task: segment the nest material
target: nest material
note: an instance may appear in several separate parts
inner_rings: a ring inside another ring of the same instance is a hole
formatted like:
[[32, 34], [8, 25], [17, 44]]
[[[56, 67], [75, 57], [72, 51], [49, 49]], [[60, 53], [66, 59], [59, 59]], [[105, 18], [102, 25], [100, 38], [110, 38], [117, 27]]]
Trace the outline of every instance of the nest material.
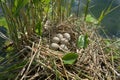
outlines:
[[[110, 58], [112, 57], [114, 52], [112, 51], [106, 53], [105, 49], [106, 45], [104, 45], [104, 43], [103, 39], [99, 37], [93, 29], [88, 30], [86, 26], [88, 25], [84, 24], [85, 25], [81, 27], [81, 31], [82, 30], [84, 31], [79, 33], [74, 28], [78, 26], [74, 26], [77, 25], [73, 23], [72, 26], [68, 23], [70, 22], [65, 22], [64, 24], [60, 24], [60, 25], [53, 29], [53, 32], [51, 31], [50, 35], [58, 33], [58, 32], [61, 33], [67, 32], [73, 35], [71, 41], [75, 43], [77, 39], [78, 35], [78, 34], [82, 33], [83, 34], [88, 33], [89, 37], [89, 44], [87, 48], [85, 49], [77, 49], [76, 45], [74, 49], [71, 49], [71, 53], [72, 52], [78, 53], [79, 57], [74, 65], [64, 65], [62, 61], [62, 57], [63, 57], [65, 53], [60, 51], [55, 51], [50, 49], [46, 46], [42, 44], [41, 45], [41, 40], [40, 43], [40, 44], [35, 45], [31, 48], [32, 52], [30, 58], [31, 56], [30, 63], [28, 64], [28, 68], [29, 67], [27, 71], [22, 74], [22, 79], [35, 80], [116, 80], [118, 77], [117, 73], [115, 72], [116, 70], [117, 69], [113, 66], [117, 63], [111, 62]], [[35, 62], [38, 64], [34, 66], [29, 65], [33, 62]], [[34, 73], [30, 74], [32, 71], [36, 71]], [[70, 45], [70, 47], [73, 47], [73, 45]], [[32, 67], [31, 71], [30, 68], [30, 67]], [[48, 38], [49, 40], [49, 35]], [[118, 62], [117, 64], [119, 64]]]
[[[76, 49], [76, 43], [75, 45], [78, 35], [78, 34], [75, 30], [76, 25], [74, 24], [74, 20], [76, 19], [69, 19], [56, 25], [47, 25], [50, 27], [48, 28], [45, 30], [44, 30], [43, 34], [44, 36], [42, 37], [46, 38], [47, 42], [46, 40], [47, 44], [49, 44], [49, 46], [52, 42], [53, 37], [57, 34], [59, 33], [64, 34], [65, 33], [69, 33], [71, 37], [71, 40], [69, 41], [70, 43], [71, 44], [67, 45], [69, 49], [70, 50], [75, 51]], [[72, 44], [72, 48], [71, 46]]]

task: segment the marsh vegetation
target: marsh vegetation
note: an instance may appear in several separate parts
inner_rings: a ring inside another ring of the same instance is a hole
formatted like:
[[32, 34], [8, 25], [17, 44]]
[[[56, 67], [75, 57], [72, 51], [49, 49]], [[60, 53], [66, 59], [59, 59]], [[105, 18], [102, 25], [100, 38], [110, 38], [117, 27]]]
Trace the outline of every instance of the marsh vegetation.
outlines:
[[2, 38], [4, 42], [0, 48], [0, 80], [119, 80], [120, 78], [120, 39], [118, 38], [111, 39], [105, 33], [105, 31], [103, 31], [107, 38], [102, 37], [99, 33], [99, 29], [102, 28], [100, 24], [104, 17], [109, 14], [112, 10], [111, 3], [106, 10], [102, 11], [98, 19], [94, 18], [94, 17], [88, 13], [89, 8], [90, 0], [87, 0], [84, 10], [85, 10], [83, 14], [79, 16], [80, 12], [79, 6], [80, 2], [78, 1], [78, 11], [76, 14], [72, 14], [72, 5], [75, 0], [69, 0], [71, 1], [63, 0], [0, 0], [0, 4], [2, 9], [3, 15], [0, 19], [0, 26], [5, 26], [8, 32], [4, 33], [1, 30], [0, 33], [1, 40]]

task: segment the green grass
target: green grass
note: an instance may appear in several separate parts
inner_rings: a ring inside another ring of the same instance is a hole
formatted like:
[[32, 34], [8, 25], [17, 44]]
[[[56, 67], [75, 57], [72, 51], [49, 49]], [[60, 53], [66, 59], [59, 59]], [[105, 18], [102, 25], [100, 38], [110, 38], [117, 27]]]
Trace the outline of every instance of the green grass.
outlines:
[[8, 26], [5, 18], [4, 17], [0, 17], [0, 26], [4, 26], [6, 29], [7, 27]]

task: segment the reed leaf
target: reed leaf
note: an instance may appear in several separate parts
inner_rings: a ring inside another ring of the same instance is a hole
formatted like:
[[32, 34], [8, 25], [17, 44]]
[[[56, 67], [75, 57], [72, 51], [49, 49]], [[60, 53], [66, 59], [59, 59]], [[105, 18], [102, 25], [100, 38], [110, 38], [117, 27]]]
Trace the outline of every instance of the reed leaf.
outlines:
[[89, 5], [91, 0], [87, 0], [87, 1], [84, 14], [85, 14], [84, 19], [85, 21], [88, 13]]

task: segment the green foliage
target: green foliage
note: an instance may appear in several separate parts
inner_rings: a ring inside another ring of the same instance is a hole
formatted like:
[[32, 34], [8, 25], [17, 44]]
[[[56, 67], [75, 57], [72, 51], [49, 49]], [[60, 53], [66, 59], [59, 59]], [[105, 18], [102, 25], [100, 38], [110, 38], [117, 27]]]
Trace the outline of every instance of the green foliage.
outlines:
[[36, 0], [35, 1], [25, 0], [10, 0], [10, 2], [8, 1], [4, 1], [6, 2], [1, 1], [1, 3], [0, 3], [3, 10], [3, 12], [5, 16], [6, 21], [8, 25], [8, 30], [10, 35], [10, 39], [14, 42], [14, 46], [18, 49], [20, 48], [21, 40], [25, 40], [25, 41], [26, 43], [26, 39], [25, 38], [27, 37], [28, 38], [37, 31], [35, 30], [38, 29], [37, 32], [37, 33], [41, 35], [42, 33], [42, 27], [43, 25], [41, 24], [45, 15], [46, 15], [47, 11], [44, 10], [47, 9], [48, 11], [49, 1], [51, 0], [43, 1], [45, 0], [40, 1]]
[[36, 33], [40, 35], [42, 35], [42, 29], [44, 28], [42, 28], [44, 24], [43, 19], [46, 18], [44, 19], [49, 19], [56, 22], [58, 21], [62, 21], [68, 17], [70, 16], [73, 2], [75, 1], [73, 0], [69, 1], [63, 0], [8, 0], [10, 1], [5, 0], [1, 0], [0, 4], [2, 9], [5, 16], [6, 21], [8, 25], [8, 29], [10, 37], [10, 39], [14, 42], [14, 46], [18, 49], [20, 48], [21, 40], [27, 40], [23, 38], [27, 38], [25, 37], [29, 38], [32, 34]]
[[82, 48], [85, 49], [87, 47], [88, 43], [88, 35], [87, 34], [85, 35], [80, 35], [78, 38], [77, 42], [77, 46], [78, 48]]
[[24, 6], [25, 8], [25, 5], [29, 3], [30, 0], [14, 0], [14, 6], [12, 7], [13, 9], [13, 14], [16, 16], [18, 16], [20, 12], [20, 11]]
[[19, 59], [19, 57], [22, 55], [17, 53], [15, 54], [14, 55], [14, 51], [10, 51], [9, 53], [8, 51], [8, 54], [4, 52], [1, 54], [5, 54], [4, 55], [3, 57], [0, 53], [0, 80], [6, 80], [10, 79], [11, 80], [16, 79], [14, 78], [18, 75], [19, 71], [20, 70], [25, 66], [28, 61], [28, 59], [24, 59], [24, 60]]
[[8, 26], [5, 18], [4, 17], [0, 17], [0, 26], [3, 26], [7, 28], [7, 26]]
[[[18, 75], [13, 73], [16, 72], [14, 73], [19, 73], [18, 70], [24, 67], [27, 62], [28, 61], [20, 61], [16, 63], [15, 62], [13, 63], [7, 63], [6, 66], [0, 66], [1, 71], [0, 72], [0, 79], [4, 80], [9, 78], [10, 79], [16, 79], [14, 78]], [[6, 78], [5, 76], [6, 74]]]
[[5, 0], [0, 0], [0, 2], [5, 2]]
[[98, 19], [98, 23], [99, 25], [105, 16], [105, 11], [103, 10], [100, 15]]
[[87, 1], [84, 14], [85, 14], [84, 19], [85, 21], [86, 19], [86, 17], [88, 13], [89, 5], [91, 0], [87, 0]]
[[0, 56], [0, 63], [3, 59], [4, 61], [4, 58]]
[[42, 33], [42, 26], [41, 22], [38, 22], [36, 25], [36, 33], [40, 35], [41, 37]]
[[89, 14], [89, 15], [86, 16], [86, 22], [91, 23], [97, 24], [97, 20]]
[[117, 7], [112, 8], [112, 3], [113, 5], [114, 0], [112, 0], [108, 7], [105, 8], [101, 13], [98, 19], [98, 24], [100, 24], [102, 20], [103, 20], [105, 16], [109, 14], [109, 13], [113, 11], [119, 7], [120, 7], [120, 5], [116, 6]]
[[74, 53], [66, 53], [68, 54], [64, 55], [62, 59], [64, 64], [70, 64], [70, 65], [74, 64], [78, 57], [78, 54]]
[[117, 67], [120, 72], [120, 65]]
[[11, 66], [7, 68], [6, 69], [7, 72], [9, 72], [19, 69], [23, 68], [24, 66], [27, 62], [28, 61], [21, 61], [23, 62], [19, 62], [15, 64], [14, 64]]

